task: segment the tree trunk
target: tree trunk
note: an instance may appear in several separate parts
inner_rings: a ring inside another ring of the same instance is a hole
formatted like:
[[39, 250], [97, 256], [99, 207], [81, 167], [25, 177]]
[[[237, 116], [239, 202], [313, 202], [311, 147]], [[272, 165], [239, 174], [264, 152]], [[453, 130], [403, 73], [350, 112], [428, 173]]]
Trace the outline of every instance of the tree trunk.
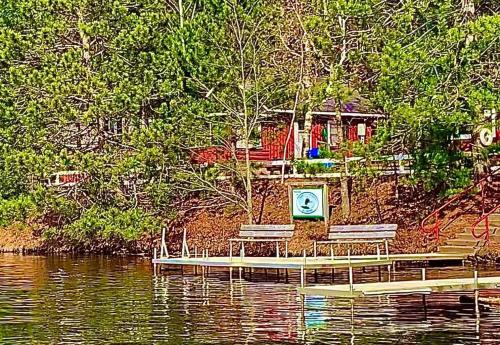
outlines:
[[246, 181], [246, 194], [247, 208], [248, 224], [253, 224], [253, 216], [252, 185], [251, 166], [250, 162], [249, 151], [249, 137], [248, 128], [246, 128], [245, 139], [245, 159]]
[[348, 176], [342, 176], [341, 179], [341, 199], [342, 217], [345, 221], [349, 220], [351, 213], [351, 195], [350, 190], [351, 178]]

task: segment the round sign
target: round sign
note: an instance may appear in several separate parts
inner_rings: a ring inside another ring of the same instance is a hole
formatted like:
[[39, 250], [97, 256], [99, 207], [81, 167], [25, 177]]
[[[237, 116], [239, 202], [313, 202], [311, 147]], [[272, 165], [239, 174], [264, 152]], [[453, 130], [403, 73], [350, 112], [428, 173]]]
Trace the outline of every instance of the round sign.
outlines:
[[310, 192], [306, 191], [308, 192], [303, 192], [298, 195], [296, 201], [297, 206], [300, 212], [301, 212], [305, 214], [310, 214], [314, 212], [318, 209], [319, 203], [319, 201], [317, 197], [314, 193]]

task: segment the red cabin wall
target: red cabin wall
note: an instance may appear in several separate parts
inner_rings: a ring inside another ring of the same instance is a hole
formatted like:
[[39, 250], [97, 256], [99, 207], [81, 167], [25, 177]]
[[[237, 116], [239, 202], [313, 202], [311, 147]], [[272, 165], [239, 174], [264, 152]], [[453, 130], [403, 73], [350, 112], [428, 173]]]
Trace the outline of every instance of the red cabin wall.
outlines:
[[324, 137], [323, 139], [322, 132], [325, 127], [326, 129], [326, 122], [316, 122], [312, 124], [311, 133], [311, 148], [315, 148], [319, 146], [319, 141], [324, 142]]
[[[279, 160], [283, 159], [283, 152], [287, 137], [289, 132], [290, 124], [283, 123], [284, 122], [279, 123], [267, 123], [262, 125], [261, 129], [262, 149], [269, 152], [268, 160]], [[294, 154], [294, 139], [295, 141], [293, 130], [292, 130], [290, 139], [287, 146], [287, 150], [286, 159], [292, 159]]]

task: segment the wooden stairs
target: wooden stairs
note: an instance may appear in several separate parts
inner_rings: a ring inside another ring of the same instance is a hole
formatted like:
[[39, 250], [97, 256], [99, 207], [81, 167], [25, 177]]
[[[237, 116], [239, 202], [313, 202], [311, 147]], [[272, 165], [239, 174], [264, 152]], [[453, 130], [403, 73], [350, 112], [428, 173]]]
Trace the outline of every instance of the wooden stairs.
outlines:
[[[456, 253], [473, 255], [486, 244], [485, 239], [476, 239], [472, 234], [471, 228], [467, 228], [463, 232], [458, 234], [455, 238], [447, 240], [444, 245], [439, 247], [438, 252], [443, 253]], [[496, 213], [489, 216], [490, 234], [490, 242], [500, 242], [500, 213]], [[478, 228], [479, 233], [483, 228], [480, 224]]]

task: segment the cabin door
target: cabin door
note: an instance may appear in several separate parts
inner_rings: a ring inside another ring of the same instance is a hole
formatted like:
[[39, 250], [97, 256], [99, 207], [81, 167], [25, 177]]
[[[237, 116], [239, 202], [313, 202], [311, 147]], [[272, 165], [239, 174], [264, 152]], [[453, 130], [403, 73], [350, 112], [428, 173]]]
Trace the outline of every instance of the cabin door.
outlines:
[[304, 132], [303, 130], [299, 130], [299, 126], [298, 122], [295, 122], [294, 125], [294, 158], [297, 159], [302, 158], [303, 145], [304, 139]]

